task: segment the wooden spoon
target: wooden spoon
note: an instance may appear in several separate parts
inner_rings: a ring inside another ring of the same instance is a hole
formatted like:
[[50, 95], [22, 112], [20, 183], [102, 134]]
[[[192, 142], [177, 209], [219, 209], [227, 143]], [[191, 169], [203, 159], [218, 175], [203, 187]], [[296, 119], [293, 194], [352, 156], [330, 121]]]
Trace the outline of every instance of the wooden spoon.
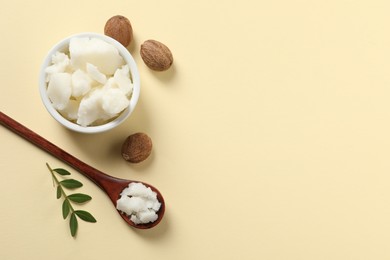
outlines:
[[[115, 207], [116, 207], [116, 202], [119, 198], [122, 190], [127, 187], [130, 182], [138, 182], [140, 181], [135, 181], [117, 178], [106, 174], [94, 168], [78, 159], [55, 145], [24, 126], [6, 115], [0, 111], [0, 123], [7, 128], [57, 158], [68, 164], [88, 178], [101, 188], [108, 195]], [[158, 212], [158, 219], [154, 222], [143, 224], [136, 224], [131, 221], [127, 215], [119, 211], [118, 212], [120, 215], [130, 226], [141, 229], [147, 229], [156, 226], [161, 220], [165, 211], [165, 205], [164, 200], [160, 192], [154, 187], [146, 183], [140, 182], [149, 187], [155, 192], [157, 193], [157, 198], [161, 204], [161, 206]]]

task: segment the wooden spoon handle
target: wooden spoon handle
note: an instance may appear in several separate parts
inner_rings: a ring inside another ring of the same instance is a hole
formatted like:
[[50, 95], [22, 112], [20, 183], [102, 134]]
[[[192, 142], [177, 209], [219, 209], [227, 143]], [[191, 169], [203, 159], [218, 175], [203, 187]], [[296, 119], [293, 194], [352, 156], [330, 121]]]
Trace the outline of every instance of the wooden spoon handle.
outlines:
[[109, 182], [116, 178], [108, 175], [102, 172], [83, 162], [47, 140], [26, 127], [11, 118], [0, 111], [0, 123], [7, 128], [48, 153], [68, 164], [75, 169], [90, 179], [100, 187], [105, 191]]

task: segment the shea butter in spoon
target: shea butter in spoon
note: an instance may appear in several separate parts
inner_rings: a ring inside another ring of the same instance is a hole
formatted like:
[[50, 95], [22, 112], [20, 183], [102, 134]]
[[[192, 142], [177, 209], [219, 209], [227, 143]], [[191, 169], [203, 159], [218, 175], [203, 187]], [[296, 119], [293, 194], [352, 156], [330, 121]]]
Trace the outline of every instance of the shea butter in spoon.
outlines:
[[158, 218], [158, 212], [162, 204], [157, 200], [157, 193], [150, 188], [141, 183], [132, 182], [121, 192], [121, 196], [117, 201], [116, 208], [120, 211], [127, 215], [132, 222], [136, 224], [145, 224], [151, 222], [155, 222]]

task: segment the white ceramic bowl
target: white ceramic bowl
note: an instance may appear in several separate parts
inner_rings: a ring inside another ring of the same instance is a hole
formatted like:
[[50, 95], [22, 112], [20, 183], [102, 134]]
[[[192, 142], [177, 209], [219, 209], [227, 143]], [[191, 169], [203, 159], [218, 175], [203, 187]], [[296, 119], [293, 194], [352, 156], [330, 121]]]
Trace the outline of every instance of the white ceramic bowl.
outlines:
[[[82, 133], [98, 133], [107, 131], [116, 127], [126, 120], [133, 111], [137, 104], [140, 92], [140, 79], [137, 66], [132, 56], [124, 46], [112, 38], [101, 34], [86, 32], [88, 33], [82, 33], [70, 36], [62, 40], [58, 43], [50, 50], [45, 58], [40, 70], [39, 81], [39, 88], [42, 101], [47, 110], [55, 120], [67, 128], [74, 131]], [[133, 82], [133, 90], [130, 101], [129, 107], [124, 110], [118, 117], [111, 121], [102, 125], [84, 127], [68, 120], [61, 115], [53, 106], [47, 95], [47, 86], [45, 69], [52, 64], [51, 63], [52, 55], [56, 53], [57, 51], [64, 52], [68, 51], [70, 39], [74, 37], [94, 37], [105, 41], [116, 47], [121, 55], [129, 66], [131, 75]]]

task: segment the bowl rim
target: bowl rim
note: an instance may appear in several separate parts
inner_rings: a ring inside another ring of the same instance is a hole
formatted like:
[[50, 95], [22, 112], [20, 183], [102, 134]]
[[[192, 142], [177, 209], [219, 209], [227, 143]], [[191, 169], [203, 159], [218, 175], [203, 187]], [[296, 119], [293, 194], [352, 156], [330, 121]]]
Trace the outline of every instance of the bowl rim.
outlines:
[[[82, 133], [99, 133], [107, 131], [121, 124], [128, 118], [135, 108], [139, 98], [140, 92], [140, 78], [137, 65], [132, 55], [127, 48], [126, 48], [120, 43], [114, 39], [103, 34], [91, 32], [84, 32], [80, 33], [74, 34], [62, 39], [53, 46], [46, 55], [40, 69], [39, 82], [39, 90], [42, 101], [46, 109], [55, 120], [65, 127], [71, 130]], [[51, 63], [52, 56], [55, 52], [64, 50], [69, 48], [69, 40], [76, 37], [84, 37], [97, 38], [105, 41], [116, 47], [121, 55], [129, 66], [133, 84], [133, 90], [129, 106], [125, 110], [121, 112], [119, 116], [113, 120], [105, 124], [96, 126], [87, 126], [85, 127], [72, 122], [63, 117], [53, 106], [47, 95], [47, 87], [45, 70]]]

